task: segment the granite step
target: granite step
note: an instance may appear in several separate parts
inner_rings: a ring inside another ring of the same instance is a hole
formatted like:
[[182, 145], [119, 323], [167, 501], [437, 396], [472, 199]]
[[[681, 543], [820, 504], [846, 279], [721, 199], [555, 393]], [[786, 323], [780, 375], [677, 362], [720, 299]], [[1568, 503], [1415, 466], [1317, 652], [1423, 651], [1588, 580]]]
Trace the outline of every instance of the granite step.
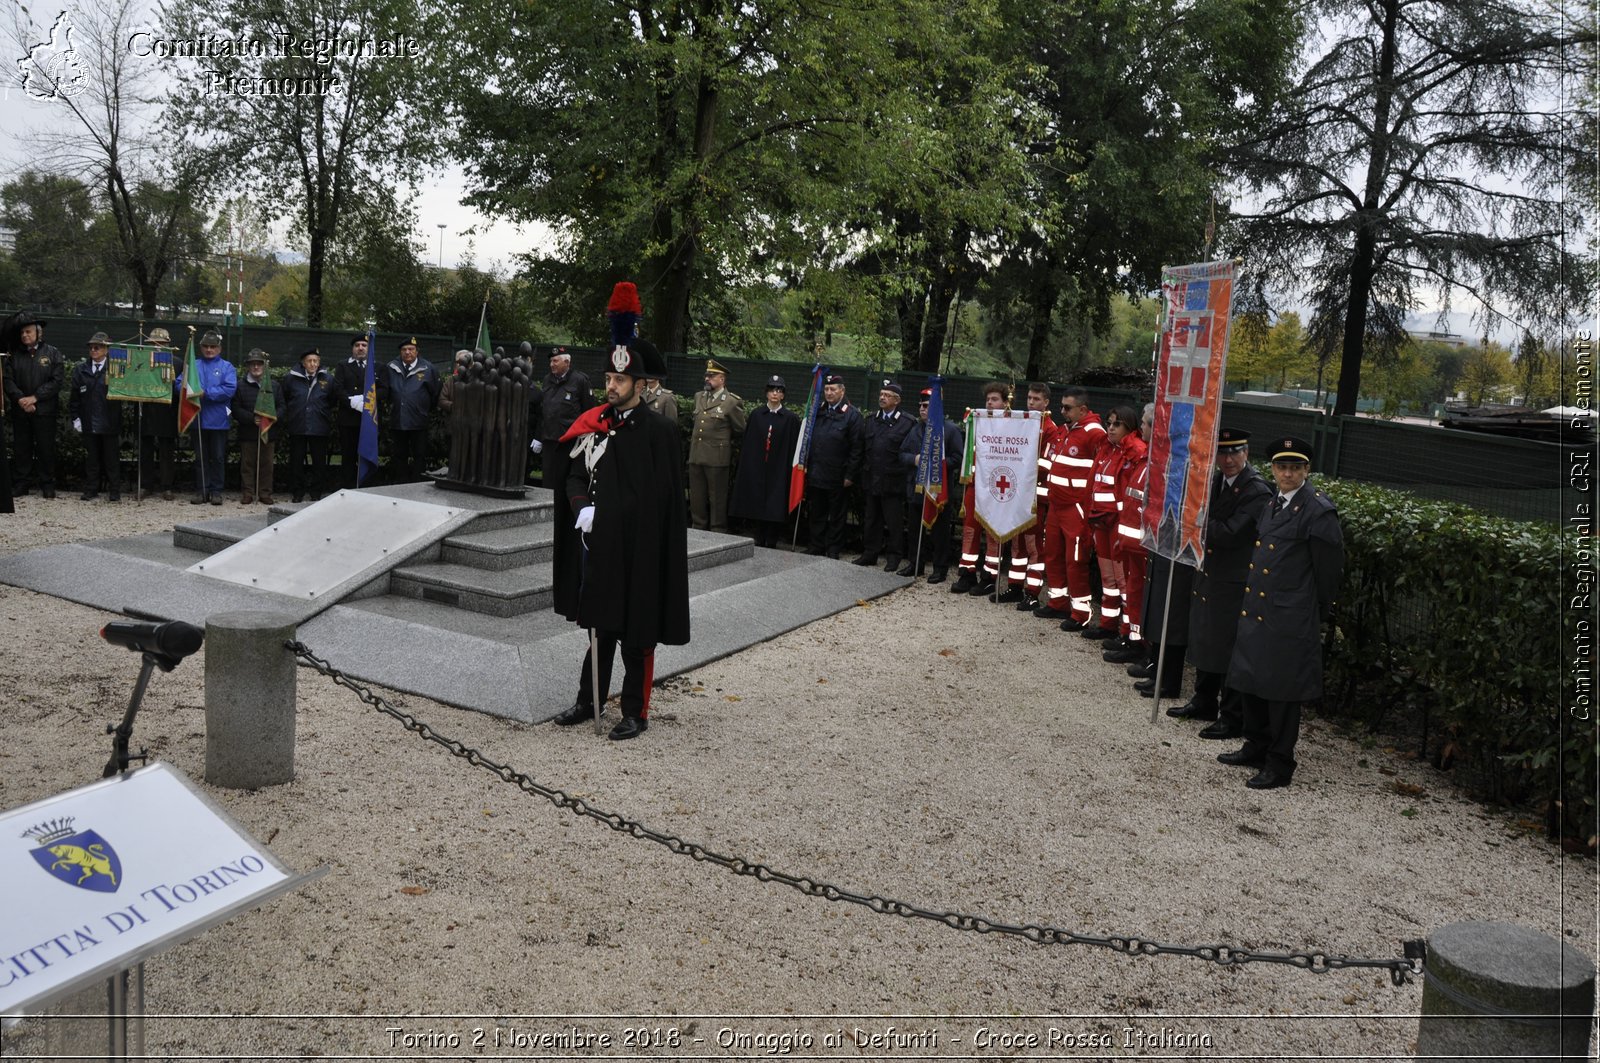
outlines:
[[388, 574], [388, 594], [395, 596], [416, 599], [501, 618], [509, 618], [549, 608], [552, 601], [552, 581], [549, 563], [502, 570], [494, 570], [444, 562], [434, 562], [398, 567]]
[[[503, 618], [547, 608], [552, 604], [551, 541], [536, 543], [528, 536], [516, 534], [527, 529], [498, 529], [492, 532], [458, 535], [446, 540], [441, 560], [403, 565], [390, 572], [387, 593], [400, 597], [423, 600]], [[690, 531], [688, 539], [688, 570], [692, 573], [725, 566], [754, 557], [755, 550], [752, 539], [707, 532]], [[491, 563], [525, 555], [534, 555], [536, 559], [525, 564], [496, 567]]]
[[480, 529], [475, 521], [465, 532], [447, 537], [442, 545], [440, 558], [442, 562], [491, 571], [504, 571], [528, 566], [549, 565], [553, 555], [554, 524], [546, 520], [538, 523], [486, 530]]

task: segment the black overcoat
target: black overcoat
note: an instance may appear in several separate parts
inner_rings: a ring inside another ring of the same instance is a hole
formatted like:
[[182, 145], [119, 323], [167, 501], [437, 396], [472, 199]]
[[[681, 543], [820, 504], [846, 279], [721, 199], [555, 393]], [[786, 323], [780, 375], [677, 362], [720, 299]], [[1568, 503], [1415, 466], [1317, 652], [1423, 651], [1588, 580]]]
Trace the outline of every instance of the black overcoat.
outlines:
[[1276, 491], [1247, 463], [1230, 488], [1225, 486], [1221, 471], [1214, 472], [1206, 526], [1204, 567], [1193, 574], [1191, 589], [1187, 659], [1197, 669], [1222, 674], [1228, 671], [1258, 520]]
[[794, 454], [801, 426], [799, 417], [782, 405], [775, 413], [764, 404], [749, 414], [740, 449], [729, 512], [733, 517], [774, 522], [786, 521]]
[[1227, 682], [1234, 689], [1270, 701], [1305, 701], [1320, 697], [1323, 689], [1321, 622], [1330, 614], [1342, 576], [1343, 560], [1342, 532], [1335, 506], [1327, 496], [1306, 483], [1282, 511], [1274, 515], [1270, 501], [1261, 518], [1247, 580]]
[[[684, 503], [683, 464], [677, 426], [642, 405], [620, 420], [608, 409], [601, 418], [607, 446], [590, 473], [583, 457], [574, 457], [567, 481], [567, 494], [574, 514], [590, 503], [596, 508], [592, 530], [585, 536], [569, 536], [556, 546], [555, 566], [580, 573], [579, 586], [557, 584], [556, 610], [582, 626], [617, 635], [627, 646], [683, 645], [690, 639], [686, 515]], [[587, 558], [582, 555], [580, 539], [586, 540]]]

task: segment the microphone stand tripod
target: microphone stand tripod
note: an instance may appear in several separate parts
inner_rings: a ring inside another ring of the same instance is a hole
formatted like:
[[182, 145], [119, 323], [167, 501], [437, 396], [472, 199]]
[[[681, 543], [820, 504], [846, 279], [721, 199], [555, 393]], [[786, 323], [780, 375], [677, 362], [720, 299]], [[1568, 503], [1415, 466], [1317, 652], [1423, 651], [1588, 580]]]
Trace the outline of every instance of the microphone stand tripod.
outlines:
[[145, 651], [141, 654], [142, 664], [128, 707], [120, 724], [106, 724], [106, 733], [113, 736], [113, 751], [101, 774], [104, 779], [128, 771], [132, 760], [147, 761], [147, 752], [142, 746], [138, 754], [130, 753], [130, 743], [134, 720], [154, 669], [158, 667], [169, 673], [180, 663], [180, 658], [152, 651]]

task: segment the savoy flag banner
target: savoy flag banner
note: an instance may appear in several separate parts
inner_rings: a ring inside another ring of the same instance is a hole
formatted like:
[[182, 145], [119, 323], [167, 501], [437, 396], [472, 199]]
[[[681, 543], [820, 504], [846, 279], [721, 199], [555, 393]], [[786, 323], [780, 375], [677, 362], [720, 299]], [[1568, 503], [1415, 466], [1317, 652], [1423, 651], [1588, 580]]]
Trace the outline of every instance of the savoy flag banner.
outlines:
[[1143, 513], [1143, 546], [1178, 563], [1199, 567], [1204, 557], [1207, 512], [1231, 326], [1232, 299], [1237, 264], [1231, 260], [1167, 268], [1162, 271], [1162, 319], [1157, 356], [1157, 382], [1153, 429], [1149, 444], [1147, 501]]
[[1041, 427], [1040, 414], [1036, 411], [973, 409], [970, 414], [969, 429], [973, 459], [972, 481], [977, 520], [989, 535], [1002, 542], [1035, 525], [1037, 465]]

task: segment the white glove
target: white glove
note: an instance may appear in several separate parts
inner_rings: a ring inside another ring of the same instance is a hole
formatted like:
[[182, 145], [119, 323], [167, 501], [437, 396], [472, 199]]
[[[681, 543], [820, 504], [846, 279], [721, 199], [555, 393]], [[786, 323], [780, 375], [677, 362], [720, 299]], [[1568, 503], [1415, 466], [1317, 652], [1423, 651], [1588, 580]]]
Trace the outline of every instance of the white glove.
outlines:
[[542, 441], [538, 439], [533, 439], [530, 443], [529, 449], [535, 454], [541, 454], [543, 448]]
[[72, 422], [72, 426], [75, 431], [81, 433], [82, 431], [81, 419], [75, 418]]
[[595, 508], [593, 505], [586, 506], [578, 513], [575, 524], [575, 529], [581, 532], [586, 533], [592, 530]]
[[357, 412], [361, 412], [364, 406], [364, 395], [353, 395], [349, 397], [348, 402], [351, 409]]

